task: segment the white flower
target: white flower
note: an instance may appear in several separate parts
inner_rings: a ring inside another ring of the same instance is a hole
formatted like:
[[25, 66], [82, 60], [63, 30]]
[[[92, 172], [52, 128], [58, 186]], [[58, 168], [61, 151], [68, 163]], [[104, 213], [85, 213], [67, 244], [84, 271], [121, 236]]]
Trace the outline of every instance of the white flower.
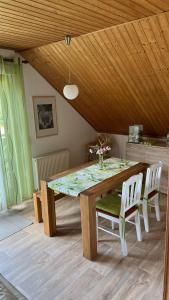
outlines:
[[104, 153], [104, 149], [103, 148], [99, 148], [96, 153], [98, 155], [102, 155]]
[[110, 146], [106, 146], [106, 151], [110, 151], [111, 149], [111, 147]]

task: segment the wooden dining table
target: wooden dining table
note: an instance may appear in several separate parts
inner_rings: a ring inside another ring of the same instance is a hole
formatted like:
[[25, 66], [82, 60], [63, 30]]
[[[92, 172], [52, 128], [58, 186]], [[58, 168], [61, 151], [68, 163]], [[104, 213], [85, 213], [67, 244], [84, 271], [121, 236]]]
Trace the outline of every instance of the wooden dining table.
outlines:
[[[101, 196], [104, 193], [119, 186], [126, 180], [131, 176], [146, 171], [148, 165], [144, 163], [136, 163], [134, 166], [130, 167], [126, 170], [122, 171], [119, 173], [81, 192], [78, 198], [80, 198], [81, 222], [82, 232], [83, 252], [83, 256], [88, 259], [92, 260], [96, 259], [97, 255], [97, 248], [96, 225], [96, 198]], [[41, 181], [41, 199], [43, 210], [43, 214], [44, 230], [45, 234], [51, 237], [53, 236], [57, 236], [57, 228], [56, 224], [57, 218], [57, 213], [55, 210], [55, 200], [66, 196], [61, 193], [56, 195], [54, 190], [48, 187], [48, 183], [53, 180], [57, 179], [72, 173], [85, 168], [97, 162], [90, 162], [68, 170], [58, 174], [51, 177], [46, 181]]]

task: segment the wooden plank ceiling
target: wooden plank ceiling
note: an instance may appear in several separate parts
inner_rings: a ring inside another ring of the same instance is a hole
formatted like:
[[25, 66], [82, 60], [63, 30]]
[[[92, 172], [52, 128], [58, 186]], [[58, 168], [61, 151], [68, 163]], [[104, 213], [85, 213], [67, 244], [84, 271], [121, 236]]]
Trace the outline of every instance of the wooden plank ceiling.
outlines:
[[[128, 126], [135, 123], [144, 124], [144, 134], [155, 136], [164, 136], [169, 130], [169, 0], [70, 0], [23, 0], [0, 0], [0, 47], [17, 49], [61, 94], [68, 78], [68, 64], [71, 69], [71, 81], [79, 86], [80, 93], [77, 99], [69, 102], [98, 132], [128, 133]], [[70, 34], [74, 37], [70, 47], [66, 46], [63, 40], [66, 34]]]
[[129, 124], [137, 123], [144, 124], [144, 132], [151, 135], [164, 136], [169, 130], [169, 12], [165, 13], [124, 24], [109, 28], [73, 39], [71, 46], [66, 46], [64, 42], [60, 42], [33, 49], [22, 53], [23, 56], [30, 61], [33, 66], [62, 94], [63, 88], [67, 81], [69, 63], [72, 73], [72, 81], [78, 85], [80, 90], [79, 98], [71, 102], [74, 108], [78, 110], [98, 131], [106, 132], [127, 133]]
[[0, 47], [3, 47], [15, 49], [26, 49], [58, 41], [63, 40], [66, 34], [70, 34], [73, 36], [77, 36], [115, 25], [156, 14], [161, 13], [165, 11], [169, 11], [169, 2], [165, 0], [23, 0], [0, 0]]

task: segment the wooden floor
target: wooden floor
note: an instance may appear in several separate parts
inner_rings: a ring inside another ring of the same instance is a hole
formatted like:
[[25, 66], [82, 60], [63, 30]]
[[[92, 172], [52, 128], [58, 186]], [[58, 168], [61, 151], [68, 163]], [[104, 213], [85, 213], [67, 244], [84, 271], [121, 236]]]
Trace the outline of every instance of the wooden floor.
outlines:
[[[121, 256], [119, 240], [104, 233], [100, 233], [98, 245], [98, 256], [97, 261], [93, 262], [86, 260], [82, 255], [79, 200], [67, 198], [60, 200], [56, 203], [58, 227], [59, 236], [53, 238], [49, 238], [43, 234], [43, 224], [34, 224], [28, 227], [5, 240], [0, 242], [0, 272], [22, 293], [29, 299], [34, 300], [78, 300], [82, 299], [91, 300], [107, 300], [111, 299], [116, 300], [161, 300], [163, 287], [163, 257], [164, 253], [165, 209], [165, 205], [166, 197], [162, 198], [162, 222], [156, 222], [153, 213], [151, 213], [151, 231], [149, 234], [145, 233], [142, 225], [143, 238], [143, 242], [136, 242], [135, 228], [129, 224], [127, 232], [127, 240], [129, 256], [125, 258]], [[29, 201], [24, 209], [18, 212], [29, 217], [33, 215], [32, 201]]]

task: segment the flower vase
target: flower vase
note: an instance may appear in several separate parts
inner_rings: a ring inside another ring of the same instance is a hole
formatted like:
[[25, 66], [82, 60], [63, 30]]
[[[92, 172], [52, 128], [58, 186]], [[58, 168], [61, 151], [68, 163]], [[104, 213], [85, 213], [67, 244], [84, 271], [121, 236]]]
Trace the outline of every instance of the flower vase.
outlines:
[[99, 162], [99, 167], [102, 171], [104, 168], [104, 163], [103, 158], [103, 154], [99, 154], [99, 159], [98, 164]]

